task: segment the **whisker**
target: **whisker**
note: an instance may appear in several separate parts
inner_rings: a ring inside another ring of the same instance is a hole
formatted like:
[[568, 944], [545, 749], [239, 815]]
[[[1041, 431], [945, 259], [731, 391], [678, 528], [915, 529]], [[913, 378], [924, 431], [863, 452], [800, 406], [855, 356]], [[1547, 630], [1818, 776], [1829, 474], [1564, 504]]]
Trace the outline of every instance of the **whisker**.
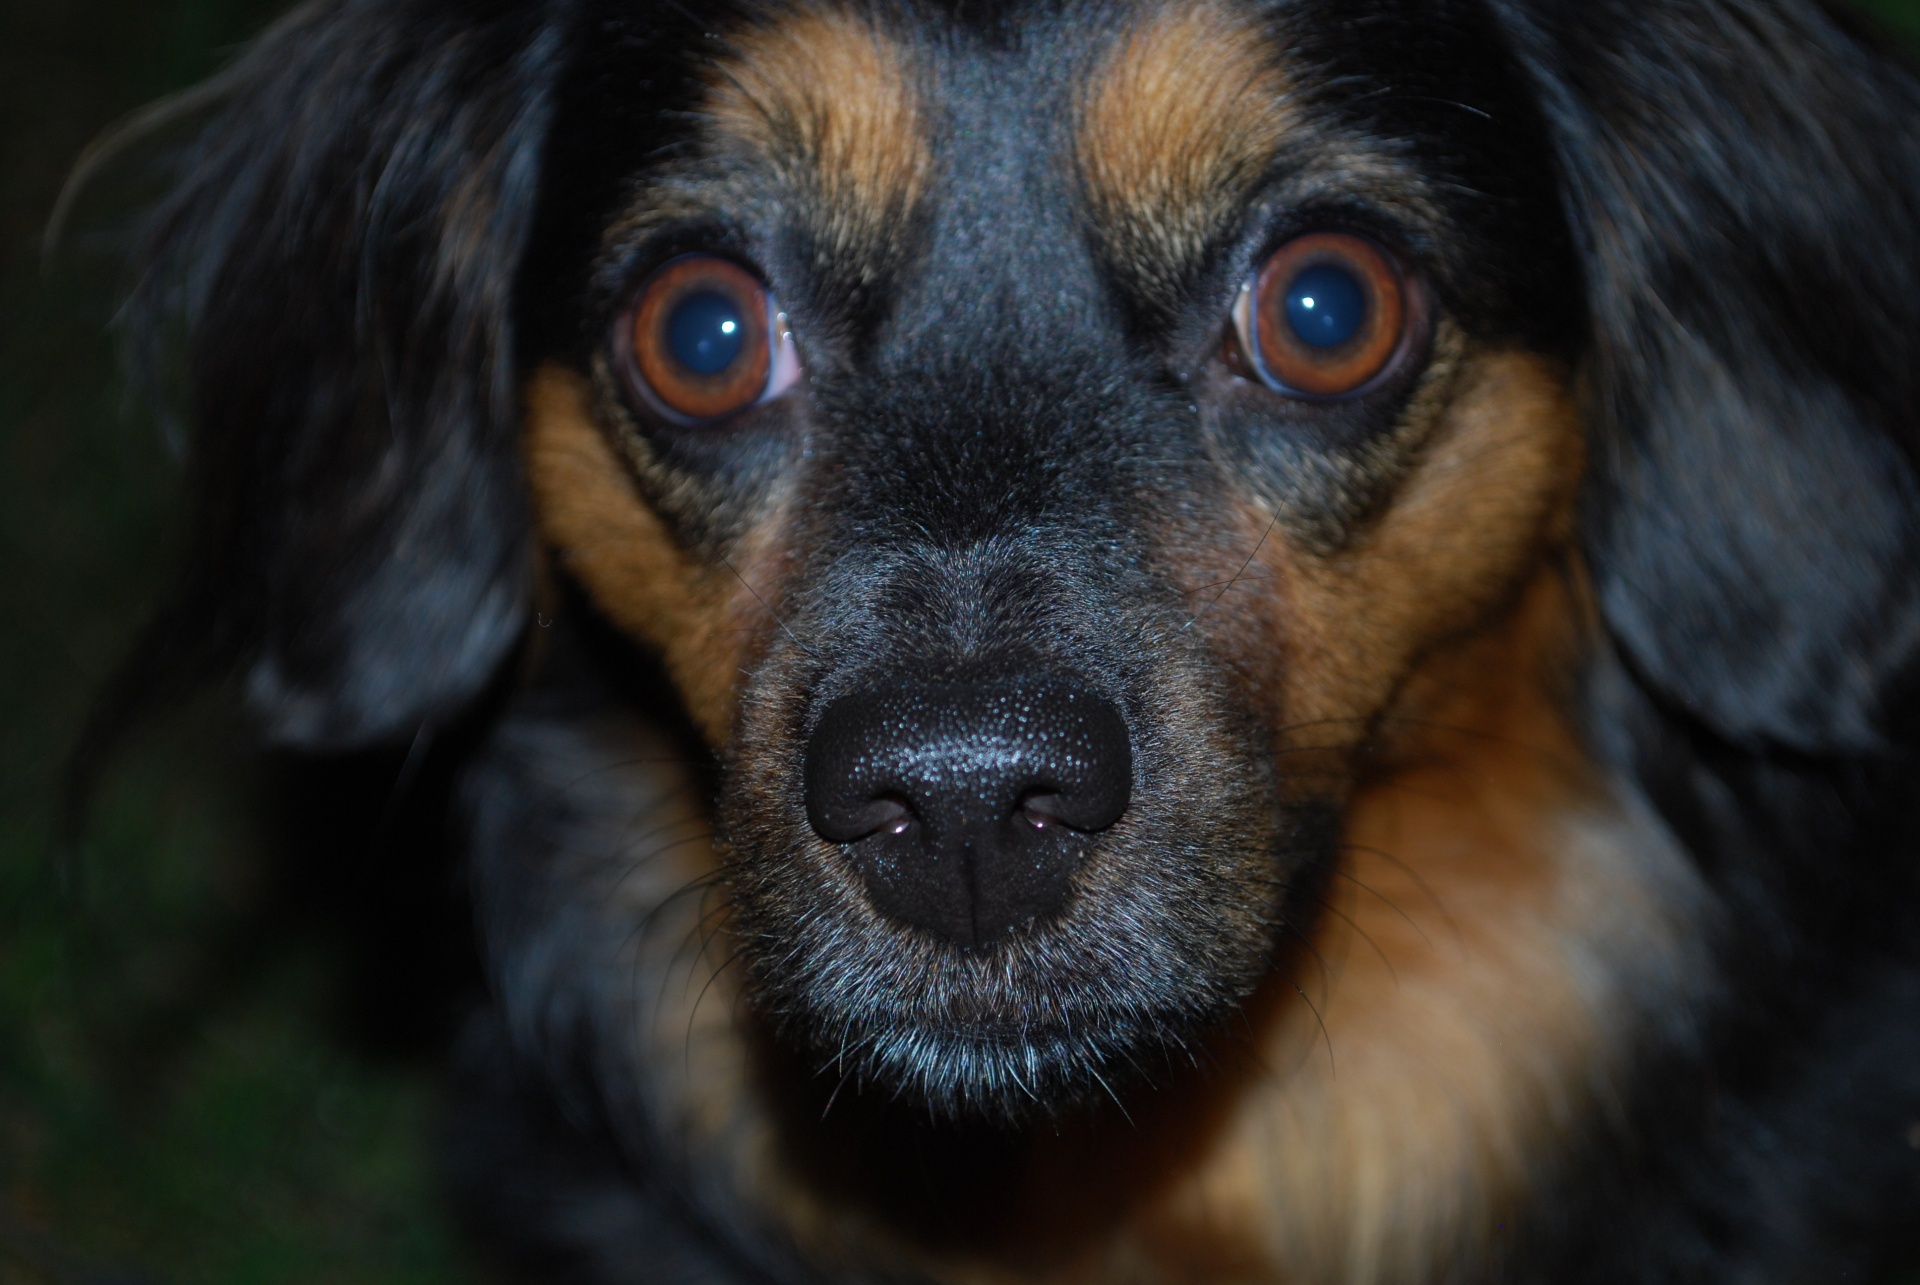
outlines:
[[1105, 1077], [1100, 1074], [1097, 1066], [1090, 1062], [1087, 1068], [1088, 1072], [1112, 1101], [1130, 1127], [1138, 1127], [1122, 1101]]
[[[1413, 918], [1393, 900], [1361, 880], [1349, 870], [1345, 869], [1343, 863], [1335, 862], [1331, 873], [1347, 880], [1358, 888], [1371, 894], [1396, 913], [1431, 946], [1431, 940], [1417, 921]], [[1347, 851], [1357, 850], [1356, 845], [1342, 845]]]
[[686, 1072], [691, 1076], [691, 1046], [699, 1008], [709, 990], [729, 966], [743, 957], [746, 947], [740, 947], [735, 950], [712, 971], [695, 1000], [689, 1012], [684, 1043]]
[[[675, 850], [689, 845], [710, 842], [712, 838], [711, 831], [704, 830], [656, 846], [629, 861], [619, 874], [604, 890], [604, 895], [610, 897], [622, 891], [629, 881], [658, 859]], [[706, 871], [696, 876], [693, 880], [648, 909], [642, 923], [649, 923], [654, 916], [660, 913], [678, 896], [683, 894], [689, 887], [718, 878], [716, 871]]]
[[1191, 617], [1181, 629], [1188, 629], [1217, 604], [1233, 586], [1244, 575], [1276, 528], [1279, 514], [1275, 512], [1262, 535], [1239, 569], [1215, 597]]
[[[1331, 966], [1312, 937], [1298, 925], [1289, 920], [1283, 920], [1283, 926], [1295, 936], [1316, 961], [1321, 979], [1322, 1001], [1326, 1001], [1331, 983], [1332, 971]], [[1299, 990], [1298, 981], [1289, 976], [1289, 983]]]
[[689, 880], [654, 904], [633, 926], [621, 943], [621, 949], [637, 948], [644, 935], [653, 927], [659, 917], [675, 902], [689, 893], [697, 891], [702, 892], [719, 880], [718, 872], [707, 872]]
[[[689, 978], [694, 966], [705, 957], [722, 930], [733, 910], [731, 901], [724, 901], [714, 910], [704, 909], [688, 933], [688, 941], [696, 934], [700, 934], [700, 941], [691, 958], [689, 966]], [[703, 891], [703, 907], [705, 896], [723, 885], [716, 881]]]
[[1397, 969], [1387, 954], [1374, 938], [1363, 929], [1352, 916], [1339, 909], [1330, 899], [1319, 896], [1310, 896], [1310, 900], [1326, 913], [1343, 921], [1370, 947], [1388, 969], [1394, 984], [1398, 986], [1398, 976]]
[[828, 1116], [838, 1097], [849, 1081], [851, 1074], [842, 1069], [834, 1088], [830, 1093], [822, 1109], [820, 1118], [824, 1121]]
[[1366, 845], [1344, 842], [1340, 845], [1341, 851], [1358, 852], [1376, 856], [1392, 864], [1411, 879], [1446, 921], [1457, 937], [1464, 939], [1455, 920], [1439, 896], [1413, 866], [1386, 850]]
[[1329, 1060], [1329, 1075], [1337, 1075], [1333, 1048], [1329, 1031], [1319, 1009], [1296, 981], [1289, 977], [1289, 983], [1314, 1015], [1322, 1034]]
[[588, 770], [562, 784], [548, 784], [545, 789], [550, 798], [567, 799], [575, 789], [600, 776], [633, 768], [649, 766], [678, 766], [694, 771], [706, 771], [714, 766], [710, 759], [663, 756], [648, 756], [620, 759], [605, 763]]
[[734, 566], [730, 559], [723, 556], [721, 560], [728, 570], [749, 593], [794, 645], [810, 658], [818, 660], [818, 656], [795, 634], [781, 614], [774, 610], [760, 593]]
[[[619, 880], [613, 885], [616, 889], [646, 864], [672, 850], [703, 838], [712, 839], [713, 833], [710, 823], [702, 817], [687, 817], [663, 822], [647, 831], [631, 836], [623, 832], [615, 841], [613, 850], [617, 852], [634, 849], [689, 826], [698, 827], [699, 833], [685, 835], [670, 842], [656, 846], [641, 856], [631, 858]], [[637, 818], [628, 825], [637, 824]]]

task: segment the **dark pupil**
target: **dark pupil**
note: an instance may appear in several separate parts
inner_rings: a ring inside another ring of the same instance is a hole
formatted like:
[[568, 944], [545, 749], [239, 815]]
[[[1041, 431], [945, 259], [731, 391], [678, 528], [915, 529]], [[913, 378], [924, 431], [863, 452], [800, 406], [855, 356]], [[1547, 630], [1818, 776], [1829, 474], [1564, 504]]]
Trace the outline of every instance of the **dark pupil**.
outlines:
[[739, 356], [746, 338], [745, 320], [736, 301], [727, 295], [711, 291], [702, 291], [688, 295], [674, 307], [666, 322], [667, 349], [672, 358], [689, 372], [700, 375], [712, 375], [724, 371]]
[[1328, 348], [1339, 346], [1352, 338], [1365, 322], [1368, 302], [1364, 289], [1352, 273], [1338, 266], [1323, 263], [1307, 267], [1292, 280], [1286, 293], [1285, 306], [1288, 323], [1301, 342], [1313, 347]]

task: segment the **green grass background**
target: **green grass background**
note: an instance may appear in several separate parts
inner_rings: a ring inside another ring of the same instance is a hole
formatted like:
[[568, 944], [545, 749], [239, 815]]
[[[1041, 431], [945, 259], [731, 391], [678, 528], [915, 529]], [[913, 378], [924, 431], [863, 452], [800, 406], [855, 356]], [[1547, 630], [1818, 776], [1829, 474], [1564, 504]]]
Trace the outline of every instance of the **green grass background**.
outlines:
[[[3, 0], [0, 4], [0, 1282], [429, 1282], [470, 1278], [433, 1191], [429, 1141], [434, 1107], [431, 1060], [372, 1049], [340, 1020], [346, 947], [320, 930], [280, 930], [260, 809], [261, 768], [235, 754], [233, 729], [216, 711], [196, 711], [139, 740], [112, 774], [82, 856], [80, 893], [62, 900], [46, 876], [56, 769], [94, 688], [118, 656], [167, 567], [177, 469], [151, 419], [125, 401], [109, 332], [115, 294], [113, 211], [83, 220], [67, 252], [48, 268], [36, 243], [66, 169], [89, 139], [122, 113], [211, 72], [282, 6], [269, 0]], [[1870, 8], [1920, 38], [1920, 0], [1878, 0]]]

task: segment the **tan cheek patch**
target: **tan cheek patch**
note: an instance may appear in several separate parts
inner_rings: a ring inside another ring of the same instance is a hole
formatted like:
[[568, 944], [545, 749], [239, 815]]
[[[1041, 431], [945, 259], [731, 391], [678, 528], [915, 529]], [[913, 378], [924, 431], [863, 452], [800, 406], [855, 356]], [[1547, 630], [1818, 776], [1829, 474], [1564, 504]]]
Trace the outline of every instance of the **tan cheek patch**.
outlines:
[[863, 19], [832, 8], [816, 8], [744, 34], [716, 68], [707, 112], [723, 137], [765, 158], [794, 190], [812, 194], [811, 211], [829, 254], [855, 256], [886, 238], [918, 201], [930, 167], [920, 102], [905, 50]]
[[[1281, 740], [1279, 768], [1301, 794], [1342, 800], [1346, 842], [1299, 979], [1304, 998], [1276, 979], [1254, 1081], [1216, 1147], [1142, 1221], [1140, 1234], [1163, 1255], [1204, 1228], [1242, 1244], [1261, 1244], [1266, 1278], [1380, 1282], [1420, 1278], [1462, 1236], [1480, 1236], [1546, 1141], [1563, 1130], [1618, 1026], [1588, 983], [1659, 965], [1681, 950], [1663, 883], [1670, 844], [1608, 797], [1558, 702], [1588, 635], [1580, 587], [1561, 574], [1584, 447], [1578, 419], [1557, 366], [1524, 353], [1472, 355], [1388, 510], [1360, 542], [1327, 556], [1292, 545], [1279, 524], [1249, 508], [1245, 537], [1258, 551], [1214, 624], [1257, 671]], [[1356, 763], [1350, 749], [1369, 736], [1370, 752]], [[1595, 904], [1634, 909], [1592, 915]]]
[[1163, 9], [1125, 37], [1086, 83], [1077, 128], [1076, 155], [1086, 193], [1113, 260], [1129, 272], [1148, 276], [1148, 288], [1162, 287], [1201, 252], [1221, 224], [1236, 213], [1294, 121], [1286, 103], [1288, 83], [1270, 58], [1263, 35], [1250, 18], [1215, 1]]
[[[1472, 355], [1388, 510], [1362, 541], [1325, 557], [1291, 545], [1277, 525], [1248, 512], [1248, 542], [1261, 541], [1243, 597], [1222, 602], [1244, 647], [1266, 628], [1267, 689], [1282, 736], [1280, 768], [1305, 793], [1344, 800], [1344, 847], [1292, 1002], [1282, 981], [1251, 1089], [1215, 1150], [1168, 1194], [1146, 1227], [1225, 1226], [1263, 1242], [1271, 1278], [1377, 1282], [1423, 1279], [1459, 1245], [1483, 1240], [1544, 1152], [1569, 1133], [1628, 1039], [1633, 1013], [1690, 975], [1688, 925], [1701, 894], [1661, 827], [1612, 789], [1589, 760], [1561, 702], [1592, 633], [1592, 615], [1570, 553], [1572, 508], [1584, 454], [1579, 422], [1558, 367], [1523, 353]], [[1347, 750], [1366, 737], [1370, 750], [1356, 761]]]
[[1453, 394], [1386, 512], [1363, 540], [1326, 557], [1293, 546], [1269, 520], [1257, 560], [1256, 584], [1272, 587], [1270, 627], [1278, 634], [1273, 682], [1283, 707], [1275, 713], [1280, 725], [1300, 729], [1292, 744], [1351, 742], [1367, 731], [1417, 658], [1478, 621], [1516, 592], [1543, 551], [1567, 537], [1585, 449], [1578, 416], [1559, 368], [1544, 358], [1516, 352], [1492, 352], [1467, 358]]
[[712, 567], [687, 553], [639, 491], [631, 472], [592, 418], [590, 385], [584, 377], [554, 365], [537, 371], [528, 388], [524, 449], [539, 534], [614, 623], [657, 648], [688, 710], [711, 744], [719, 748], [729, 739], [741, 669], [753, 651], [753, 636], [771, 620], [765, 587], [749, 589], [761, 579], [761, 562], [752, 546], [742, 550], [729, 566]]
[[1544, 567], [1512, 613], [1423, 663], [1395, 709], [1420, 733], [1404, 739], [1394, 760], [1373, 770], [1349, 805], [1341, 861], [1297, 983], [1277, 979], [1252, 1078], [1217, 1146], [1143, 1218], [1141, 1236], [1169, 1245], [1198, 1228], [1265, 1246], [1249, 1279], [1384, 1282], [1426, 1280], [1463, 1245], [1482, 1244], [1540, 1171], [1540, 1159], [1575, 1132], [1629, 1054], [1636, 1013], [1677, 1002], [1700, 969], [1694, 928], [1706, 898], [1695, 872], [1660, 824], [1607, 781], [1588, 759], [1556, 695], [1585, 647], [1588, 615], [1577, 576]]

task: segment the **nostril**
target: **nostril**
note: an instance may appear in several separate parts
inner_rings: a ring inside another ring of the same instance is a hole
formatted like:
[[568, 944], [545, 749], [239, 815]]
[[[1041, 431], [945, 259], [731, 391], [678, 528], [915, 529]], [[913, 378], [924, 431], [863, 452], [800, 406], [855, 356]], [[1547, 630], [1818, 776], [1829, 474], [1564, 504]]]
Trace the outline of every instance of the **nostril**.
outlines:
[[1073, 826], [1066, 818], [1060, 793], [1053, 791], [1035, 790], [1027, 793], [1020, 800], [1018, 816], [1036, 830], [1044, 830], [1050, 826], [1063, 826], [1078, 830], [1086, 827]]
[[874, 835], [903, 836], [915, 825], [914, 811], [904, 798], [893, 794], [882, 794], [870, 800], [864, 805], [846, 814], [846, 825], [841, 828], [846, 838], [832, 840], [838, 842], [856, 842]]
[[1022, 798], [1018, 815], [1036, 830], [1045, 830], [1049, 825], [1063, 824], [1057, 810], [1058, 794], [1044, 792], [1031, 792]]

